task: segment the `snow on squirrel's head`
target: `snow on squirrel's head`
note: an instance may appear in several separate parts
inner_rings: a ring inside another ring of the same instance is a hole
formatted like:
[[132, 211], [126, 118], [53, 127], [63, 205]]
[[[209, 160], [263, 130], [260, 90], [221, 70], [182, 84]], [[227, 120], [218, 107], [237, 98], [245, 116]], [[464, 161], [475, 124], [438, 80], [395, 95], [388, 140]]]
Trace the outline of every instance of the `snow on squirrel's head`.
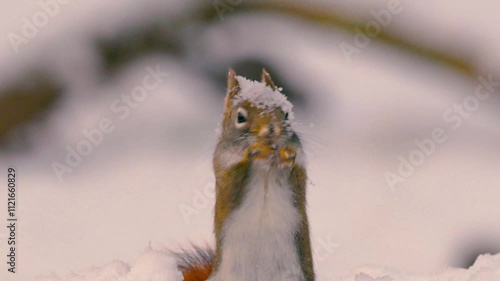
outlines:
[[281, 93], [282, 89], [276, 87], [267, 71], [263, 68], [261, 81], [253, 81], [237, 75], [234, 70], [230, 69], [228, 75], [227, 93], [225, 101], [225, 111], [223, 123], [223, 133], [232, 135], [234, 138], [243, 136], [261, 139], [275, 143], [283, 139], [290, 138], [293, 133], [289, 122], [293, 119], [292, 105], [284, 94]]

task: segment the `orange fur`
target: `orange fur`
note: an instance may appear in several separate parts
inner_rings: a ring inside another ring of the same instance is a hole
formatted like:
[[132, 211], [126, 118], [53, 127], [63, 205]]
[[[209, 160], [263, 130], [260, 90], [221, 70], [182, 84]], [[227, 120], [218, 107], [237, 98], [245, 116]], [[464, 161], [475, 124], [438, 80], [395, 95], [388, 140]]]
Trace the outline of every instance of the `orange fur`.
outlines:
[[184, 281], [205, 281], [209, 278], [211, 274], [213, 269], [214, 259], [214, 253], [213, 249], [209, 248], [204, 249], [199, 247], [194, 246], [193, 249], [187, 250], [182, 250], [181, 252], [175, 253], [177, 260], [177, 266], [178, 270], [182, 273]]
[[209, 277], [212, 271], [212, 264], [206, 264], [204, 265], [197, 265], [193, 267], [187, 268], [181, 271], [183, 275], [183, 281], [206, 281]]

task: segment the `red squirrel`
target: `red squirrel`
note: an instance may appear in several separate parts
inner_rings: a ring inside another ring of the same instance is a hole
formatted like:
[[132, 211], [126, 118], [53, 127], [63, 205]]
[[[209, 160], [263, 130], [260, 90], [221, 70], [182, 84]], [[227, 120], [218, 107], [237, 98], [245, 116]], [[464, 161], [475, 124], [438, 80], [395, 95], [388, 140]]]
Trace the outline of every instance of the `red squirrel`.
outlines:
[[178, 268], [186, 281], [315, 281], [308, 220], [306, 209], [306, 190], [307, 176], [303, 151], [299, 137], [292, 128], [291, 123], [293, 116], [292, 105], [275, 85], [266, 70], [262, 69], [262, 82], [251, 81], [237, 75], [231, 68], [228, 74], [227, 91], [221, 132], [213, 158], [213, 165], [216, 181], [216, 197], [214, 223], [216, 245], [215, 250], [198, 248], [178, 254]]

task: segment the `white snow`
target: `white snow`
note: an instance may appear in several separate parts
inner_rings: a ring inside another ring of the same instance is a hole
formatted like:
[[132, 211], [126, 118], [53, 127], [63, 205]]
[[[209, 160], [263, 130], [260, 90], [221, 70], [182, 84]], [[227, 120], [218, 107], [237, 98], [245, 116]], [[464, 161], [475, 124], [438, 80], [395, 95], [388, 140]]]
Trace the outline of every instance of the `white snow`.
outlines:
[[[182, 275], [176, 268], [175, 261], [167, 251], [158, 250], [148, 247], [139, 257], [135, 262], [130, 265], [120, 260], [115, 260], [102, 266], [96, 266], [80, 271], [71, 273], [64, 277], [59, 276], [54, 273], [43, 276], [38, 276], [34, 281], [178, 281], [182, 280]], [[459, 269], [450, 267], [428, 275], [416, 275], [404, 273], [391, 269], [380, 266], [363, 267], [358, 269], [342, 281], [496, 281], [500, 280], [500, 254], [494, 256], [488, 255], [479, 256], [474, 265], [467, 269]], [[331, 279], [325, 277], [326, 270], [316, 272], [318, 281], [326, 281]], [[327, 271], [333, 271], [338, 270], [332, 265]]]
[[344, 279], [344, 281], [496, 281], [500, 280], [500, 254], [494, 256], [486, 254], [479, 256], [474, 265], [467, 269], [461, 269], [450, 267], [441, 270], [435, 273], [427, 275], [417, 275], [404, 273], [391, 269], [376, 266], [359, 268], [354, 275], [348, 278]]
[[175, 281], [182, 280], [182, 274], [177, 271], [174, 259], [168, 251], [157, 250], [148, 246], [141, 254], [133, 264], [128, 264], [119, 260], [115, 260], [102, 266], [95, 266], [76, 272], [71, 273], [64, 277], [61, 277], [54, 273], [48, 275], [35, 277], [35, 281]]
[[244, 101], [250, 101], [256, 108], [263, 110], [262, 115], [277, 108], [281, 108], [282, 111], [289, 114], [288, 120], [293, 120], [293, 114], [292, 110], [293, 106], [288, 100], [286, 96], [281, 92], [283, 88], [277, 88], [277, 90], [273, 90], [262, 82], [250, 80], [238, 75], [237, 78], [240, 89], [239, 93], [236, 95], [233, 101], [233, 105], [237, 105]]

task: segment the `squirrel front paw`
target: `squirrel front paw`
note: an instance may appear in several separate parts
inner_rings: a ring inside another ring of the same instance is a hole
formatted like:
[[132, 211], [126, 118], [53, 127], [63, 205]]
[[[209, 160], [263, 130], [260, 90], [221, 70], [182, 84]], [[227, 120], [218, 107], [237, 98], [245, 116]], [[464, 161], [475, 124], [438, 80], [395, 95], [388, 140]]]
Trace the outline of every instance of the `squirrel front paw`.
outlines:
[[281, 168], [287, 168], [292, 167], [295, 163], [295, 161], [297, 153], [295, 148], [290, 146], [287, 146], [283, 147], [279, 150], [278, 165]]
[[260, 160], [266, 160], [270, 158], [276, 151], [276, 150], [273, 146], [260, 144], [261, 143], [256, 143], [252, 145], [251, 146], [249, 150], [249, 157], [250, 155], [253, 159]]
[[251, 145], [248, 151], [248, 157], [254, 160], [263, 160], [263, 161], [271, 159], [275, 159], [279, 168], [283, 169], [284, 168], [288, 168], [292, 167], [295, 163], [297, 152], [295, 147], [291, 146], [285, 146], [278, 149], [272, 145], [265, 145], [258, 143], [254, 143], [256, 144]]

